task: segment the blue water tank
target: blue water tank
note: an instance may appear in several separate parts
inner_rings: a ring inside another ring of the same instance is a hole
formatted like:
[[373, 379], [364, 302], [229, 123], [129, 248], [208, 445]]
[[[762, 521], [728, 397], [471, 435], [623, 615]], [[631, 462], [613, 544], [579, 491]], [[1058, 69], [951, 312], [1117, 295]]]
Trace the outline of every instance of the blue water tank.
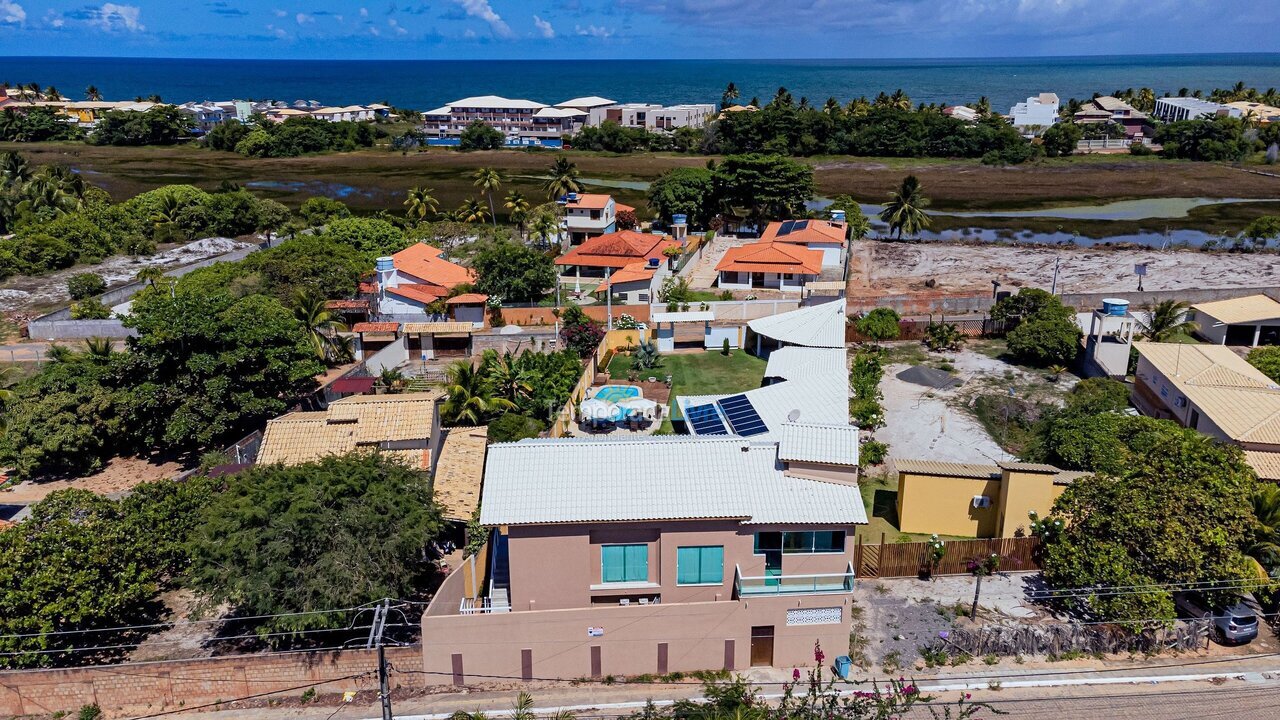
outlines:
[[687, 225], [687, 215], [683, 214], [673, 214], [672, 219], [673, 225]]
[[830, 213], [830, 217], [832, 221], [839, 222], [844, 222], [846, 219], [846, 212], [843, 210], [831, 210]]
[[850, 657], [848, 655], [836, 657], [834, 667], [835, 673], [842, 679], [847, 680], [852, 666], [852, 661]]
[[388, 256], [385, 256], [376, 258], [376, 270], [379, 272], [391, 272], [394, 268], [394, 261], [392, 257]]
[[1124, 299], [1110, 298], [1103, 298], [1103, 314], [1110, 316], [1123, 317], [1128, 313], [1129, 301]]

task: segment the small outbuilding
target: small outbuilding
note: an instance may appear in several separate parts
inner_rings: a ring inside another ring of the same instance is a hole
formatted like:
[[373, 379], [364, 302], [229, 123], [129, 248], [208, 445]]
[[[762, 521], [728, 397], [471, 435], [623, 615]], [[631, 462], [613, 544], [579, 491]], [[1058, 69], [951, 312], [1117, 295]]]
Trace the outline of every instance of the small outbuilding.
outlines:
[[1266, 295], [1257, 294], [1228, 300], [1200, 303], [1192, 306], [1193, 315], [1190, 319], [1198, 324], [1198, 334], [1213, 344], [1239, 346], [1280, 345], [1280, 303]]

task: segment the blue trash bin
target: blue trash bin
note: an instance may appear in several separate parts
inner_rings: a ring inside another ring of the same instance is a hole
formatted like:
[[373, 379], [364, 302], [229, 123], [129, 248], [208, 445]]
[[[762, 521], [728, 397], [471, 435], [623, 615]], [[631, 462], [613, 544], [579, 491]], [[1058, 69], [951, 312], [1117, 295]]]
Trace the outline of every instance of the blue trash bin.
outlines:
[[852, 661], [850, 657], [846, 655], [844, 656], [836, 657], [834, 669], [837, 675], [842, 679], [847, 679], [852, 666]]

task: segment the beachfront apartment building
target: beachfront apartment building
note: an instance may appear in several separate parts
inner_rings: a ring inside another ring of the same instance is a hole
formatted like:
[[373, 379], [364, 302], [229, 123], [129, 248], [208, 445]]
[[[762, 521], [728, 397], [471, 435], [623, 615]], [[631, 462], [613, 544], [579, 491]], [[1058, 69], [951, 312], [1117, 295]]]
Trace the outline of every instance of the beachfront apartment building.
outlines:
[[1083, 103], [1081, 109], [1073, 115], [1073, 121], [1079, 125], [1114, 123], [1123, 127], [1127, 139], [1139, 140], [1150, 130], [1152, 125], [1149, 115], [1136, 109], [1132, 105], [1112, 96], [1099, 96]]
[[1035, 96], [1028, 97], [1026, 101], [1015, 104], [1011, 109], [1008, 117], [1013, 127], [1021, 129], [1046, 128], [1058, 122], [1059, 118], [1060, 102], [1058, 96], [1053, 93], [1041, 93]]
[[1241, 111], [1237, 108], [1194, 97], [1166, 97], [1156, 99], [1153, 115], [1163, 121], [1170, 122], [1218, 117], [1241, 117]]
[[617, 103], [610, 105], [601, 105], [590, 108], [585, 124], [597, 127], [605, 122], [613, 122], [625, 127], [646, 129], [652, 131], [669, 131], [683, 127], [702, 128], [716, 116], [717, 110], [713, 104], [682, 104], [667, 106], [651, 103]]
[[1274, 122], [1280, 122], [1280, 108], [1263, 103], [1244, 101], [1234, 101], [1225, 105], [1240, 112], [1239, 116], [1259, 124], [1266, 124]]
[[439, 138], [457, 138], [468, 125], [476, 121], [481, 121], [502, 132], [509, 142], [548, 140], [558, 140], [564, 135], [573, 133], [581, 128], [586, 118], [586, 113], [578, 109], [554, 107], [528, 99], [512, 99], [490, 95], [463, 98], [424, 113], [423, 129], [429, 135]]
[[832, 658], [845, 650], [850, 635], [856, 528], [868, 521], [857, 485], [857, 429], [848, 424], [843, 301], [773, 316], [753, 327], [787, 358], [774, 372], [795, 375], [754, 391], [714, 398], [715, 414], [707, 413], [703, 399], [680, 399], [687, 420], [702, 429], [692, 437], [534, 439], [489, 446], [480, 501], [480, 523], [491, 530], [490, 540], [475, 558], [460, 565], [442, 584], [422, 618], [426, 669], [464, 685], [471, 676], [493, 675], [527, 679], [592, 677], [811, 665], [816, 643]]

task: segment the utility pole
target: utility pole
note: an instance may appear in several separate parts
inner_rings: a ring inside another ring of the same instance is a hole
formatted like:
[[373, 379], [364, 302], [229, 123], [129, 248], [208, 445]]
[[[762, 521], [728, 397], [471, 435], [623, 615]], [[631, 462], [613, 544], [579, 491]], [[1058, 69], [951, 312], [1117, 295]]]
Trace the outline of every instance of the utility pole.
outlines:
[[1053, 277], [1051, 289], [1051, 294], [1056, 295], [1056, 287], [1059, 275], [1059, 270], [1060, 256], [1055, 257], [1055, 264]]
[[382, 603], [375, 607], [375, 613], [366, 645], [366, 649], [376, 648], [378, 664], [379, 692], [382, 710], [382, 720], [393, 720], [390, 694], [388, 670], [385, 655], [383, 636], [387, 623], [387, 619], [390, 609], [390, 599], [384, 599]]

